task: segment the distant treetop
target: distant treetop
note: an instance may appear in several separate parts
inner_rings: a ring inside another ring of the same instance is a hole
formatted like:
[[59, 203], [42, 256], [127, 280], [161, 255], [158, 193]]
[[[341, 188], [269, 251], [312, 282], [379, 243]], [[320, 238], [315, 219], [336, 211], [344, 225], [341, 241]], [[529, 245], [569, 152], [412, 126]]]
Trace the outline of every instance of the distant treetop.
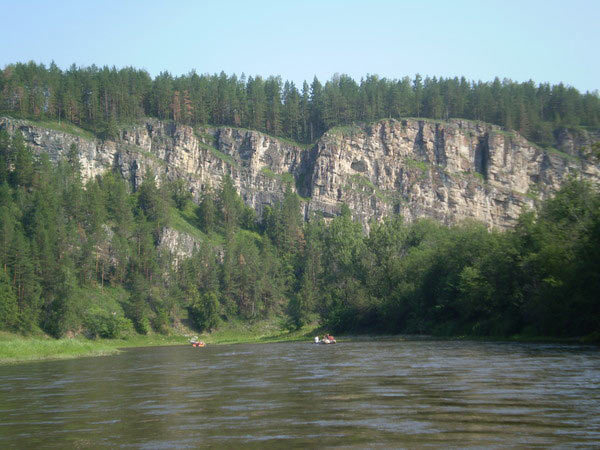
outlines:
[[65, 120], [109, 138], [114, 136], [118, 123], [129, 122], [148, 116], [190, 125], [204, 124], [227, 125], [250, 128], [302, 142], [312, 142], [331, 127], [358, 122], [369, 122], [384, 118], [418, 117], [438, 119], [459, 118], [485, 121], [513, 130], [542, 145], [550, 145], [554, 142], [553, 132], [560, 127], [600, 127], [600, 98], [597, 93], [581, 93], [575, 88], [563, 85], [536, 84], [532, 81], [520, 83], [498, 78], [491, 82], [471, 81], [464, 78], [408, 77], [393, 80], [370, 74], [358, 82], [346, 75], [335, 75], [323, 85], [317, 78], [298, 87], [292, 81], [284, 81], [278, 76], [260, 77], [228, 75], [223, 72], [213, 75], [192, 73], [176, 77], [165, 71], [153, 79], [146, 71], [133, 68], [81, 67], [72, 66], [65, 72], [52, 63], [49, 67], [31, 62], [7, 65], [0, 73], [0, 113], [32, 119]]

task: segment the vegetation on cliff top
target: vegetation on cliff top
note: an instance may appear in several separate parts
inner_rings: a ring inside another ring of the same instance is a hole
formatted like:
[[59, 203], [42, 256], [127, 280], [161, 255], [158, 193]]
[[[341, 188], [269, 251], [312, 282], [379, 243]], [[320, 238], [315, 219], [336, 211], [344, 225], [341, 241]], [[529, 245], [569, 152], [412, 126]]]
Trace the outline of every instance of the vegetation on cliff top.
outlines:
[[[508, 130], [516, 130], [527, 138], [543, 146], [554, 145], [554, 131], [561, 127], [600, 127], [600, 99], [596, 93], [580, 93], [577, 89], [564, 85], [536, 84], [532, 81], [521, 83], [496, 78], [491, 82], [469, 81], [464, 78], [409, 77], [390, 79], [369, 75], [357, 82], [347, 75], [335, 75], [323, 85], [316, 77], [310, 84], [305, 81], [301, 87], [277, 77], [214, 75], [191, 73], [177, 78], [164, 71], [153, 79], [146, 71], [132, 68], [80, 67], [73, 65], [65, 72], [52, 63], [49, 67], [31, 62], [7, 65], [0, 73], [0, 112], [15, 116], [47, 121], [53, 127], [64, 128], [64, 120], [95, 133], [103, 138], [115, 138], [121, 123], [133, 123], [145, 115], [195, 126], [204, 124], [225, 125], [254, 129], [302, 143], [312, 142], [330, 128], [360, 122], [368, 123], [383, 118], [415, 117], [433, 119], [463, 118], [497, 124]], [[74, 127], [75, 134], [87, 133]]]

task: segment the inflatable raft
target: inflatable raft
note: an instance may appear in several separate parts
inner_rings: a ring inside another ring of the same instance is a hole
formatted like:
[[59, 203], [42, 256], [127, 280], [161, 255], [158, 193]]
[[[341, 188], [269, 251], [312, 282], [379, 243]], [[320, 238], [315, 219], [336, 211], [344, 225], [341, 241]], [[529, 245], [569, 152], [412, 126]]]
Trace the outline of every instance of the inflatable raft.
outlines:
[[207, 345], [202, 341], [198, 340], [198, 337], [195, 336], [189, 341], [193, 348], [194, 347], [204, 347]]

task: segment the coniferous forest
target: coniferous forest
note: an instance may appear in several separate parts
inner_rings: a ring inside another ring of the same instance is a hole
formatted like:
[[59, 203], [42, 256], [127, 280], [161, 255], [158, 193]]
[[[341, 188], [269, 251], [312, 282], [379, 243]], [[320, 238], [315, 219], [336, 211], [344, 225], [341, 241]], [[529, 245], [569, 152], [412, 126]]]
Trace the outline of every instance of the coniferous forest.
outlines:
[[[86, 182], [81, 179], [77, 147], [70, 147], [59, 164], [52, 164], [46, 155], [34, 156], [18, 133], [11, 137], [0, 129], [0, 329], [27, 332], [40, 329], [53, 336], [83, 333], [89, 336], [116, 337], [129, 333], [168, 332], [185, 316], [200, 330], [212, 330], [224, 321], [282, 316], [290, 329], [318, 320], [334, 332], [365, 332], [492, 336], [600, 336], [600, 195], [596, 187], [574, 178], [535, 211], [524, 211], [513, 231], [488, 231], [482, 223], [469, 222], [449, 227], [426, 219], [406, 224], [399, 215], [373, 225], [367, 236], [346, 207], [341, 215], [327, 222], [317, 216], [304, 223], [298, 196], [289, 188], [281, 204], [267, 207], [260, 221], [244, 203], [227, 177], [218, 190], [205, 192], [199, 205], [193, 203], [184, 185], [147, 176], [135, 192], [119, 175], [110, 172]], [[487, 121], [517, 130], [538, 143], [550, 143], [556, 126], [599, 126], [600, 100], [596, 94], [581, 94], [573, 88], [496, 80], [490, 83], [472, 83], [463, 79], [409, 78], [390, 80], [370, 76], [358, 83], [343, 74], [322, 85], [317, 79], [301, 88], [277, 78], [190, 74], [175, 78], [165, 72], [153, 79], [145, 71], [96, 67], [61, 69], [31, 63], [6, 66], [0, 77], [0, 110], [12, 116], [70, 121], [109, 139], [121, 124], [147, 115], [189, 124], [225, 124], [251, 128], [309, 143], [332, 126], [387, 117], [411, 116], [436, 118], [461, 117]], [[164, 228], [184, 218], [202, 237], [200, 246], [191, 257], [174, 264], [159, 245]]]
[[194, 72], [176, 78], [166, 71], [153, 78], [145, 71], [133, 68], [85, 67], [72, 66], [65, 72], [52, 63], [49, 67], [31, 62], [7, 65], [0, 74], [0, 112], [25, 118], [66, 120], [106, 137], [114, 136], [120, 123], [126, 123], [147, 116], [193, 125], [200, 124], [229, 125], [253, 129], [305, 143], [313, 141], [331, 127], [358, 122], [369, 122], [384, 118], [417, 117], [437, 119], [460, 118], [484, 121], [517, 131], [527, 138], [541, 145], [551, 145], [554, 141], [553, 132], [557, 127], [600, 126], [600, 98], [597, 93], [581, 93], [575, 88], [563, 85], [536, 84], [532, 81], [521, 83], [496, 78], [493, 82], [470, 81], [463, 78], [409, 77], [390, 79], [369, 75], [357, 82], [347, 75], [337, 75], [323, 84], [316, 78], [309, 84], [305, 81], [301, 87], [277, 77], [214, 75], [200, 75]]

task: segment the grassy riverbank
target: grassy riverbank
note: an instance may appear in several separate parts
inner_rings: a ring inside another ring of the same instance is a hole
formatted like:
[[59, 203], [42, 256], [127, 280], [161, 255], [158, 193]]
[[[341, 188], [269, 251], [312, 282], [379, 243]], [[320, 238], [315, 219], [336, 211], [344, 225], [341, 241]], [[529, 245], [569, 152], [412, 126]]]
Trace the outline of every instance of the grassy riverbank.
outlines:
[[64, 359], [88, 356], [99, 356], [117, 353], [120, 348], [143, 346], [154, 346], [183, 344], [187, 342], [186, 337], [179, 335], [172, 335], [168, 336], [158, 335], [143, 336], [138, 335], [123, 339], [98, 339], [92, 340], [81, 337], [69, 339], [69, 338], [56, 339], [43, 335], [25, 336], [9, 333], [0, 333], [0, 364], [24, 362], [46, 359]]
[[[31, 336], [25, 336], [0, 331], [0, 364], [7, 364], [50, 359], [63, 359], [114, 354], [123, 348], [157, 346], [186, 345], [191, 337], [190, 333], [165, 335], [156, 334], [131, 336], [125, 339], [98, 339], [92, 340], [81, 337], [69, 339], [55, 339], [42, 334]], [[257, 343], [299, 341], [311, 341], [315, 335], [321, 335], [325, 332], [315, 324], [308, 325], [299, 330], [289, 331], [282, 329], [279, 323], [273, 320], [266, 320], [253, 323], [235, 322], [226, 323], [211, 333], [195, 334], [209, 345], [245, 343]], [[421, 336], [422, 339], [447, 340], [482, 341], [579, 344], [598, 344], [597, 336], [574, 339], [566, 339], [526, 336], [500, 337], [446, 336]], [[362, 340], [399, 339], [399, 335], [360, 334], [346, 337], [347, 340], [358, 339]], [[410, 336], [410, 340], [417, 336]]]
[[323, 333], [316, 324], [307, 325], [299, 330], [291, 331], [282, 328], [281, 324], [275, 321], [270, 320], [251, 323], [239, 322], [231, 322], [210, 333], [199, 334], [198, 338], [209, 344], [257, 343], [274, 342], [299, 341], [312, 339], [316, 334]]
[[[55, 339], [42, 334], [31, 336], [26, 336], [5, 332], [0, 332], [0, 364], [6, 364], [49, 359], [64, 359], [91, 356], [100, 356], [118, 353], [121, 348], [135, 347], [181, 345], [188, 344], [190, 333], [165, 335], [156, 334], [144, 335], [136, 335], [123, 339], [87, 339], [82, 337]], [[200, 339], [210, 344], [227, 344], [249, 342], [258, 343], [292, 341], [309, 339], [317, 330], [316, 326], [307, 326], [300, 330], [289, 332], [283, 329], [275, 322], [271, 320], [248, 324], [240, 322], [227, 323], [212, 333], [196, 334]]]

